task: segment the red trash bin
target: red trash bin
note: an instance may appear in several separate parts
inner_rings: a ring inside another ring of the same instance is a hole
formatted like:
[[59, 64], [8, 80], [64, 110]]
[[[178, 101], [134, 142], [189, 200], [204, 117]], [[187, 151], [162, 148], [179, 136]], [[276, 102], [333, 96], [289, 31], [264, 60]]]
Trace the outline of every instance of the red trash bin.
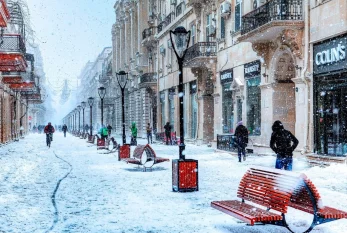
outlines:
[[174, 192], [189, 192], [198, 191], [198, 160], [189, 159], [181, 160], [177, 159], [172, 161], [172, 187]]
[[118, 161], [120, 161], [122, 159], [126, 158], [130, 158], [130, 144], [125, 144], [121, 146], [120, 145], [118, 156]]

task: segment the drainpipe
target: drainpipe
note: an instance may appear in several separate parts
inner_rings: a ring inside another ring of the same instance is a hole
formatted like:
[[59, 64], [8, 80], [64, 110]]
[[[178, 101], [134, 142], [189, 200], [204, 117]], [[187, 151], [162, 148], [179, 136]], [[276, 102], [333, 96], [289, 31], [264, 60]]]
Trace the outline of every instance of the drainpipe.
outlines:
[[306, 112], [305, 123], [307, 127], [306, 131], [304, 131], [304, 140], [305, 140], [303, 153], [308, 153], [309, 151], [309, 144], [308, 146], [309, 138], [310, 123], [310, 119], [309, 112], [310, 114], [309, 108], [310, 110], [309, 99], [310, 95], [309, 94], [310, 90], [310, 86], [308, 81], [306, 79], [305, 75], [307, 71], [310, 64], [309, 63], [310, 59], [309, 58], [309, 50], [310, 46], [309, 41], [309, 9], [310, 3], [309, 5], [309, 0], [306, 0], [305, 3], [304, 9], [305, 17], [305, 24], [304, 35], [305, 39], [304, 58], [304, 67], [301, 74], [301, 78], [304, 82], [307, 88], [307, 90], [305, 93], [305, 98], [307, 102], [306, 107]]

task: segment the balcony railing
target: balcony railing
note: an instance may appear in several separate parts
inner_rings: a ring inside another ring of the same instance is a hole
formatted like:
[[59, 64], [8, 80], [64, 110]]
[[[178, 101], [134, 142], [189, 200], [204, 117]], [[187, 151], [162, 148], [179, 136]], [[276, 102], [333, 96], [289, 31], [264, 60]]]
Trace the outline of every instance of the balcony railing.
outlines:
[[167, 15], [163, 21], [158, 25], [158, 33], [159, 33], [168, 25], [174, 20], [175, 16], [175, 12], [171, 12], [171, 13]]
[[243, 35], [249, 32], [258, 28], [263, 25], [272, 21], [280, 20], [302, 20], [303, 18], [302, 4], [302, 0], [271, 0], [253, 11], [243, 16], [242, 17], [242, 23], [241, 34]]
[[142, 32], [142, 36], [143, 40], [150, 37], [150, 36], [154, 36], [156, 33], [156, 27], [151, 27], [146, 29]]
[[156, 73], [147, 73], [143, 74], [140, 78], [140, 83], [156, 82], [157, 81], [156, 77]]
[[222, 150], [234, 152], [238, 151], [237, 150], [237, 146], [235, 142], [235, 136], [233, 135], [218, 135], [217, 133], [217, 149]]
[[205, 57], [216, 56], [217, 50], [216, 42], [199, 42], [188, 48], [185, 58], [185, 62], [188, 62], [195, 58], [200, 57]]
[[25, 54], [26, 50], [25, 44], [22, 39], [20, 35], [10, 35], [6, 34], [8, 35], [3, 35], [2, 42], [0, 42], [0, 53], [16, 53], [21, 52], [19, 53]]

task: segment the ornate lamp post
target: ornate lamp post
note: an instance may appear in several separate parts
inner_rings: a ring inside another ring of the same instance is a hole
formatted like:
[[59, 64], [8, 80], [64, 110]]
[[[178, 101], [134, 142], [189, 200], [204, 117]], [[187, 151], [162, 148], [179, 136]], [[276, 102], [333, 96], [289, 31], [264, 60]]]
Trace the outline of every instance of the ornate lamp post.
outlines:
[[80, 112], [82, 108], [79, 104], [76, 109], [77, 109], [78, 113], [79, 121], [78, 120], [79, 125], [78, 123], [78, 129], [79, 133], [78, 134], [82, 133], [81, 132], [80, 125]]
[[105, 87], [102, 87], [98, 88], [98, 93], [101, 100], [101, 126], [103, 126], [103, 101], [106, 94], [106, 89]]
[[83, 118], [82, 122], [83, 120], [82, 130], [83, 128], [83, 136], [85, 133], [85, 122], [84, 113], [86, 105], [86, 102], [82, 101], [84, 102], [81, 102], [82, 111], [83, 115], [82, 119]]
[[178, 192], [194, 191], [198, 191], [198, 161], [190, 159], [188, 160], [185, 159], [184, 129], [184, 114], [183, 103], [184, 99], [183, 84], [183, 65], [185, 56], [189, 45], [190, 37], [190, 31], [187, 31], [184, 27], [180, 26], [173, 31], [170, 31], [170, 38], [173, 49], [177, 58], [179, 69], [179, 83], [178, 87], [179, 99], [179, 115], [180, 133], [179, 156], [179, 160], [172, 160], [173, 170], [172, 168], [173, 176], [173, 191]]
[[122, 138], [123, 146], [120, 147], [119, 152], [118, 160], [120, 160], [123, 158], [129, 158], [130, 156], [130, 145], [128, 144], [126, 144], [125, 125], [125, 98], [124, 94], [125, 89], [128, 79], [128, 73], [127, 73], [124, 71], [118, 71], [120, 72], [116, 73], [117, 79], [117, 81], [119, 85], [121, 90], [122, 100]]
[[88, 104], [90, 107], [90, 133], [88, 141], [93, 141], [91, 140], [92, 138], [92, 107], [94, 102], [94, 98], [93, 97], [89, 97], [88, 100]]

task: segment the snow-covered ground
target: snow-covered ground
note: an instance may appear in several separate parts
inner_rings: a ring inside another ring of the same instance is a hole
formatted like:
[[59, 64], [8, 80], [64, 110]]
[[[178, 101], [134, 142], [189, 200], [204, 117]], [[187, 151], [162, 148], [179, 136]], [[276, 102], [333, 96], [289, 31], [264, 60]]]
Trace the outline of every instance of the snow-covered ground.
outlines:
[[[101, 154], [105, 151], [97, 151], [95, 146], [70, 135], [65, 138], [61, 133], [56, 133], [50, 149], [45, 146], [45, 134], [32, 134], [21, 140], [0, 148], [0, 232], [58, 232], [98, 233], [109, 232], [145, 232], [152, 233], [156, 232], [173, 233], [179, 232], [194, 233], [230, 232], [239, 233], [252, 232], [269, 233], [282, 233], [289, 232], [284, 228], [269, 225], [261, 226], [249, 226], [234, 218], [210, 207], [210, 201], [237, 199], [236, 192], [240, 179], [250, 165], [273, 167], [276, 159], [272, 156], [259, 157], [250, 155], [245, 162], [237, 163], [237, 157], [228, 153], [215, 152], [214, 149], [204, 146], [187, 145], [186, 158], [199, 159], [199, 191], [190, 193], [172, 193], [172, 180], [171, 161], [155, 165], [152, 172], [144, 172], [136, 166], [117, 161], [116, 154]], [[347, 167], [343, 164], [323, 168], [317, 167], [309, 168], [303, 159], [294, 159], [294, 171], [305, 173], [313, 182], [319, 190], [325, 205], [347, 211]], [[318, 226], [311, 232], [338, 233], [347, 233], [347, 218]], [[152, 145], [158, 156], [173, 159], [178, 159], [178, 146]], [[290, 221], [293, 227], [299, 227], [306, 224], [298, 211], [291, 210]], [[145, 144], [146, 140], [138, 139], [139, 144]], [[122, 139], [117, 138], [118, 143]]]

